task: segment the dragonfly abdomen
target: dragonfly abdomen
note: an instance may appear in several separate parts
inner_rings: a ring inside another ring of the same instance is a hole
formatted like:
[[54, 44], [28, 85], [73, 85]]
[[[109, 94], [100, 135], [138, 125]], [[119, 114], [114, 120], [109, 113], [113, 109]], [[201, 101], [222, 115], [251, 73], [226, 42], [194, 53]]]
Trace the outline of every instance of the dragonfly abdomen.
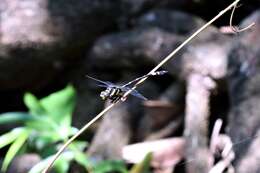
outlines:
[[123, 95], [123, 91], [119, 88], [112, 88], [110, 93], [109, 98], [113, 104], [113, 102], [117, 102]]

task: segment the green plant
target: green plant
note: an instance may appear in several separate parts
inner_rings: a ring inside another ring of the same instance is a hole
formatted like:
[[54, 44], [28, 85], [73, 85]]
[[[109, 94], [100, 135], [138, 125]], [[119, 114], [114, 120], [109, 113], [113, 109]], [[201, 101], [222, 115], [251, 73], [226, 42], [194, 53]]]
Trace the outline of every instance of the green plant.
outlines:
[[152, 158], [152, 153], [148, 153], [141, 162], [134, 165], [128, 170], [124, 162], [123, 161], [109, 160], [102, 161], [98, 163], [93, 166], [92, 171], [94, 173], [106, 173], [110, 172], [127, 173], [147, 173], [149, 170]]
[[[35, 165], [28, 173], [40, 173], [53, 158], [55, 153], [59, 149], [63, 142], [67, 141], [69, 137], [79, 131], [71, 125], [72, 114], [75, 106], [76, 98], [76, 94], [75, 89], [71, 86], [67, 86], [66, 88], [41, 99], [38, 99], [30, 93], [26, 93], [24, 96], [24, 102], [29, 110], [28, 112], [12, 112], [0, 114], [0, 124], [13, 123], [21, 123], [23, 126], [14, 129], [0, 136], [0, 148], [10, 145], [4, 160], [2, 167], [2, 171], [5, 173], [9, 165], [12, 160], [16, 155], [33, 152], [37, 153], [41, 156], [42, 161]], [[70, 162], [74, 160], [85, 168], [88, 172], [95, 173], [117, 172], [122, 173], [142, 173], [146, 172], [150, 164], [151, 157], [150, 153], [144, 160], [144, 161], [134, 166], [131, 170], [127, 170], [126, 164], [123, 161], [107, 160], [96, 163], [91, 162], [83, 151], [86, 147], [88, 143], [81, 141], [74, 140], [66, 151], [61, 154], [61, 156], [54, 166], [55, 172], [60, 173], [64, 173], [68, 172]]]
[[[28, 112], [13, 112], [5, 113], [0, 115], [0, 124], [11, 123], [17, 122], [22, 123], [23, 126], [14, 129], [0, 136], [0, 148], [4, 147], [10, 144], [10, 146], [4, 159], [2, 166], [2, 171], [5, 172], [11, 161], [16, 155], [31, 152], [36, 152], [41, 156], [43, 160], [31, 169], [29, 173], [38, 173], [46, 166], [48, 162], [53, 156], [52, 156], [59, 148], [61, 144], [78, 131], [79, 130], [71, 126], [72, 114], [75, 106], [76, 98], [76, 94], [75, 89], [71, 86], [67, 86], [66, 88], [41, 99], [38, 99], [33, 95], [27, 92], [24, 97], [24, 102], [29, 110]], [[83, 151], [87, 144], [86, 142], [78, 141], [74, 141], [67, 151], [63, 153], [61, 157], [55, 166], [55, 171], [58, 173], [65, 173], [69, 168], [70, 161], [74, 160], [81, 165], [88, 169], [89, 163]]]

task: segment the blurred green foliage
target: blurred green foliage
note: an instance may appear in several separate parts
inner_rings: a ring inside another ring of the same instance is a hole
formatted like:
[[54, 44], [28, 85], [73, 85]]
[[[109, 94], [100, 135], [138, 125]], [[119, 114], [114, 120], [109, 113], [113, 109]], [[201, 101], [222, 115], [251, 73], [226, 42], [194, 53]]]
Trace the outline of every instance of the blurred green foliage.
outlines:
[[[12, 112], [0, 114], [0, 124], [13, 123], [21, 123], [23, 126], [15, 128], [8, 132], [0, 136], [0, 148], [10, 145], [2, 165], [1, 171], [5, 172], [15, 156], [27, 153], [36, 153], [41, 156], [42, 160], [33, 167], [28, 173], [39, 173], [46, 167], [48, 162], [54, 157], [54, 155], [67, 139], [79, 130], [71, 126], [72, 115], [76, 102], [76, 90], [70, 85], [65, 88], [48, 96], [38, 100], [33, 94], [27, 92], [24, 96], [24, 102], [29, 111], [27, 112]], [[149, 155], [145, 158], [143, 162], [134, 166], [132, 170], [128, 171], [126, 165], [123, 161], [117, 161], [107, 160], [96, 163], [90, 161], [84, 152], [84, 150], [87, 146], [87, 142], [86, 142], [76, 140], [71, 143], [66, 151], [62, 153], [54, 165], [54, 169], [56, 173], [67, 173], [71, 162], [74, 161], [85, 168], [86, 172], [97, 173], [117, 172], [122, 173], [126, 173], [130, 172], [137, 173], [146, 173], [150, 164], [151, 156]]]
[[[5, 113], [0, 115], [0, 124], [21, 122], [23, 126], [14, 129], [0, 136], [0, 148], [10, 145], [2, 165], [2, 171], [6, 172], [7, 168], [14, 157], [19, 154], [34, 152], [38, 153], [41, 157], [42, 161], [34, 166], [29, 173], [38, 173], [45, 167], [47, 162], [51, 159], [62, 143], [68, 139], [72, 135], [74, 134], [79, 130], [71, 126], [72, 116], [76, 101], [76, 94], [75, 89], [71, 86], [67, 86], [66, 88], [41, 99], [38, 99], [30, 93], [26, 93], [24, 97], [24, 102], [29, 110], [28, 112], [13, 112]], [[86, 142], [80, 141], [75, 141], [69, 146], [68, 150], [63, 153], [55, 165], [54, 168], [57, 173], [63, 173], [68, 172], [70, 162], [74, 160], [87, 169], [89, 163], [83, 151], [87, 144]]]

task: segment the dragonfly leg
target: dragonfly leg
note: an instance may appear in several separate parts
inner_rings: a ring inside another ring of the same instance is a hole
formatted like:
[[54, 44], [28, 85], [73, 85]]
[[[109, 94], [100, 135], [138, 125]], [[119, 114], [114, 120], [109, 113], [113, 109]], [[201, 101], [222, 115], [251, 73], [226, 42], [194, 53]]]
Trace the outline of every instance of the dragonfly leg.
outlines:
[[120, 100], [122, 96], [120, 96], [116, 95], [118, 96], [113, 96], [111, 99], [110, 97], [111, 103], [115, 103], [119, 101]]

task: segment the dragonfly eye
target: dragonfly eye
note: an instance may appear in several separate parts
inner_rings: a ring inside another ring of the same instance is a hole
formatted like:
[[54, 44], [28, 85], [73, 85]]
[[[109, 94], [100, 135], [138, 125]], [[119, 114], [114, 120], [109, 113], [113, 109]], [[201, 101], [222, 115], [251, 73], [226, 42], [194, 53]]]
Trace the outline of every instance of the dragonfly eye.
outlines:
[[100, 94], [100, 97], [103, 99], [101, 100], [106, 100], [108, 96], [108, 93], [106, 91], [102, 91]]

